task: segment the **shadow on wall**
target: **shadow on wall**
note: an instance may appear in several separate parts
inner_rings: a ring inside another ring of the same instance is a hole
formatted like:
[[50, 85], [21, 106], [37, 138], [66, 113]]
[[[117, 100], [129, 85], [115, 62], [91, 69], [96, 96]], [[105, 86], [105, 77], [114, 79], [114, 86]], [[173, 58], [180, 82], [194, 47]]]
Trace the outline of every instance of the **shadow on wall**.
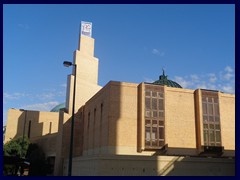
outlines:
[[17, 137], [25, 135], [27, 137], [31, 140], [37, 137], [41, 137], [43, 132], [43, 123], [39, 123], [39, 113], [38, 111], [34, 111], [24, 110], [20, 116], [18, 118], [17, 128], [16, 135], [12, 138], [17, 138]]
[[163, 171], [163, 175], [170, 176], [235, 176], [235, 159], [221, 158], [210, 158], [204, 157], [206, 158], [200, 157], [181, 157], [179, 156], [171, 162], [170, 161], [168, 167], [167, 165], [164, 173]]
[[[75, 113], [74, 124], [73, 143], [73, 157], [80, 156], [82, 156], [83, 150], [83, 128], [84, 126], [82, 118], [83, 114], [83, 107], [79, 109], [77, 113]], [[70, 145], [71, 127], [72, 117], [66, 120], [66, 121], [63, 125], [62, 146], [62, 155], [64, 158], [68, 158], [69, 156]]]

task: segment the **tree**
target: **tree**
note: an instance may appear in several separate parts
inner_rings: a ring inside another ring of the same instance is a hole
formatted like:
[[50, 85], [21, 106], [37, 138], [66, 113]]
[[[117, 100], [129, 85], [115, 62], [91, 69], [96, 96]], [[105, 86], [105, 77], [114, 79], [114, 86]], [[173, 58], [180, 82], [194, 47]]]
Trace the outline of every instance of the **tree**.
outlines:
[[30, 162], [29, 175], [32, 176], [45, 176], [47, 172], [47, 166], [45, 157], [45, 153], [44, 152], [37, 144], [33, 143], [34, 144], [30, 144], [27, 152], [26, 157], [29, 161]]
[[4, 169], [4, 175], [13, 174], [11, 175], [16, 175], [19, 165], [18, 164], [20, 160], [26, 156], [27, 150], [29, 145], [29, 141], [27, 137], [21, 138], [23, 137], [18, 137], [20, 138], [12, 139], [3, 146], [4, 160], [4, 166], [3, 171]]
[[[18, 137], [20, 138], [10, 140], [10, 141], [3, 145], [5, 146], [3, 148], [4, 152], [4, 156], [14, 156], [24, 158], [26, 155], [29, 144], [29, 139], [26, 137], [22, 138], [24, 137]], [[23, 140], [24, 138], [24, 142]]]

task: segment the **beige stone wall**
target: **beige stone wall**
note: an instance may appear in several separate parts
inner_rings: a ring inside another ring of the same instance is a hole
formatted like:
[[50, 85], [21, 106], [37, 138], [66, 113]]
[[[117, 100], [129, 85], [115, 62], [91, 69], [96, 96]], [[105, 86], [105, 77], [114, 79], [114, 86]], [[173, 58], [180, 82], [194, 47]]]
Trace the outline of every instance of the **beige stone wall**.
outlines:
[[23, 131], [25, 115], [23, 112], [16, 109], [9, 109], [8, 112], [6, 126], [5, 140], [4, 143], [8, 142], [9, 141], [14, 138], [19, 137], [23, 135]]
[[[137, 97], [137, 84], [120, 82], [115, 82], [111, 81], [101, 90], [87, 102], [85, 106], [84, 117], [84, 148], [83, 155], [102, 154], [136, 154], [137, 152]], [[103, 106], [103, 111], [101, 115], [101, 103]], [[90, 115], [90, 120], [88, 123], [89, 113]], [[94, 119], [94, 110], [96, 114]], [[102, 123], [101, 121], [101, 117], [102, 115]]]
[[7, 122], [6, 127], [7, 125], [6, 131], [5, 142], [9, 141], [11, 138], [15, 138], [19, 137], [23, 135], [24, 127], [24, 122], [25, 124], [25, 135], [28, 136], [28, 133], [29, 123], [31, 120], [30, 140], [38, 138], [40, 138], [43, 136], [56, 133], [58, 132], [58, 122], [59, 114], [56, 112], [44, 112], [25, 110], [26, 111], [21, 111], [17, 109], [9, 109], [8, 113]]
[[[76, 82], [75, 103], [75, 113], [77, 112], [79, 108], [85, 104], [93, 95], [101, 89], [101, 86], [98, 85], [98, 60], [94, 55], [94, 39], [90, 37], [84, 36], [80, 36], [79, 43], [79, 49], [74, 52], [73, 59], [73, 63], [77, 65], [76, 72]], [[74, 76], [72, 76], [75, 74], [74, 67], [71, 68], [73, 68], [72, 73], [73, 75], [69, 75], [68, 80], [68, 84], [66, 100], [66, 109], [68, 110], [68, 114], [72, 112], [72, 106], [73, 92]]]
[[[83, 143], [84, 141], [83, 148], [83, 155], [103, 154], [107, 153], [108, 140], [109, 128], [108, 130], [110, 104], [109, 100], [110, 84], [108, 84], [102, 89], [87, 102], [84, 107], [84, 117], [83, 122], [84, 120], [83, 127], [84, 125]], [[102, 113], [101, 110], [101, 105], [102, 107]]]
[[225, 150], [235, 150], [235, 95], [227, 94], [223, 93], [219, 93], [219, 102], [220, 118], [221, 128], [222, 144], [223, 145]]
[[[196, 141], [195, 120], [195, 115], [194, 94], [194, 90], [176, 88], [166, 87], [165, 85], [165, 127], [166, 145], [167, 143], [169, 148], [186, 148], [195, 149], [196, 147]], [[181, 153], [185, 153], [184, 149]]]
[[112, 154], [131, 154], [136, 153], [137, 149], [137, 100], [137, 88], [138, 84], [129, 83], [121, 82], [111, 82], [110, 93], [110, 98], [109, 121], [109, 146], [112, 147], [109, 152]]

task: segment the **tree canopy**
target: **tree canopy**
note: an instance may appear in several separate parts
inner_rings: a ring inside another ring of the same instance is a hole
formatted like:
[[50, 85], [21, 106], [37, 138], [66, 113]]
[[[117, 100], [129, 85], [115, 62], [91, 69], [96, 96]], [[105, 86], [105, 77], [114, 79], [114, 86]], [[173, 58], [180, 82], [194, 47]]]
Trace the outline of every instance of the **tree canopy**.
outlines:
[[28, 138], [26, 137], [22, 138], [24, 137], [18, 137], [20, 138], [13, 139], [6, 143], [3, 148], [4, 152], [4, 156], [15, 156], [24, 158], [26, 155], [29, 144], [30, 143]]

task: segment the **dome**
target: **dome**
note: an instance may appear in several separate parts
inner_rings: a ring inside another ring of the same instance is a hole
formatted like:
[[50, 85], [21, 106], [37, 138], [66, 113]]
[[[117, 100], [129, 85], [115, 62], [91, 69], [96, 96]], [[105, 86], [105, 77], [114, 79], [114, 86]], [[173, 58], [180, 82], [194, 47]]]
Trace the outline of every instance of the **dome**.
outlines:
[[60, 109], [65, 108], [65, 103], [61, 103], [63, 104], [60, 104], [54, 107], [50, 112], [59, 112]]
[[165, 85], [169, 87], [182, 88], [179, 84], [171, 80], [167, 79], [167, 75], [166, 77], [163, 69], [163, 73], [160, 77], [159, 75], [159, 80], [156, 81], [151, 84], [161, 85]]

